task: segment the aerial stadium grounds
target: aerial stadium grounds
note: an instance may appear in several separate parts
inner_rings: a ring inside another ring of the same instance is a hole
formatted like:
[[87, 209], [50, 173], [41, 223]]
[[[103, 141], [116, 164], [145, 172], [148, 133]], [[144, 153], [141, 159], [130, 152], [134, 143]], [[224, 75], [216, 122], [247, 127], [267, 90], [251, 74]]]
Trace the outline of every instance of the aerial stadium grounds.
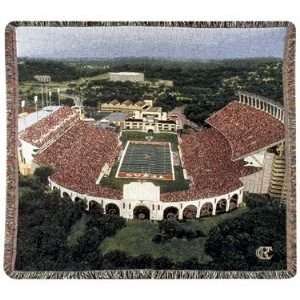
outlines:
[[163, 180], [174, 180], [175, 178], [171, 149], [171, 144], [164, 142], [152, 142], [132, 141], [128, 141], [121, 159], [119, 167], [116, 176], [118, 178], [150, 179]]

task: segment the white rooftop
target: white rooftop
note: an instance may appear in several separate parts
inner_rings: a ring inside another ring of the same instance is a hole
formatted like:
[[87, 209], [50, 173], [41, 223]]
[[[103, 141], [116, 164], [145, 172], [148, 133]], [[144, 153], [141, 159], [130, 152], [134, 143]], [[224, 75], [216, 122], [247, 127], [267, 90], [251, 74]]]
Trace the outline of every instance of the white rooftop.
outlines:
[[60, 106], [48, 106], [36, 112], [34, 112], [21, 116], [19, 116], [18, 121], [18, 132], [20, 132], [31, 126], [40, 120], [48, 116], [60, 108]]
[[144, 73], [132, 72], [110, 72], [110, 74], [125, 75], [139, 75]]

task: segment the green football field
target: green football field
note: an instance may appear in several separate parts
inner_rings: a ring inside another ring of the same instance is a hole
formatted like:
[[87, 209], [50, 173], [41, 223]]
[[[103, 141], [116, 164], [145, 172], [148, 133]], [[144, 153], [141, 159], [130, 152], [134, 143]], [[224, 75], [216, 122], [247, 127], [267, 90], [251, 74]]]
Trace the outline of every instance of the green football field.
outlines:
[[130, 142], [127, 149], [123, 159], [122, 164], [120, 168], [120, 172], [131, 173], [143, 173], [154, 174], [159, 175], [172, 174], [172, 170], [171, 155], [170, 151], [169, 144], [165, 143], [161, 144], [139, 143]]

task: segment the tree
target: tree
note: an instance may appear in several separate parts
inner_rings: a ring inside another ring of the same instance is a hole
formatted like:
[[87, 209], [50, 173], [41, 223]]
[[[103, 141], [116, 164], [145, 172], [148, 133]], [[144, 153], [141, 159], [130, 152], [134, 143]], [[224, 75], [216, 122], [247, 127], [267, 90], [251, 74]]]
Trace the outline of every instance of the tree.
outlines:
[[[286, 235], [285, 228], [285, 207], [277, 201], [265, 201], [265, 205], [259, 205], [248, 212], [233, 220], [224, 221], [210, 231], [209, 236], [205, 246], [207, 253], [214, 259], [210, 266], [212, 268], [226, 270], [248, 270], [271, 269], [275, 269], [279, 267], [284, 269], [286, 264], [286, 252], [285, 247], [286, 243], [285, 239]], [[271, 260], [261, 260], [256, 257], [256, 249], [262, 246], [269, 246], [273, 247], [274, 255]], [[255, 197], [259, 198], [259, 194]]]
[[124, 268], [127, 266], [128, 262], [128, 257], [126, 253], [122, 251], [114, 250], [116, 251], [112, 251], [105, 254], [103, 258], [103, 268], [106, 269]]
[[[107, 216], [100, 213], [99, 207], [95, 207], [89, 211], [86, 210], [87, 207], [84, 201], [73, 202], [72, 200], [65, 198], [61, 198], [59, 192], [46, 190], [46, 186], [40, 184], [40, 188], [36, 189], [31, 186], [32, 181], [27, 180], [26, 185], [21, 188], [19, 198], [19, 219], [17, 249], [16, 269], [21, 270], [71, 270], [102, 269], [103, 258], [99, 246], [107, 236], [111, 236], [126, 225], [124, 218], [113, 216]], [[46, 178], [45, 173], [40, 170], [38, 174], [41, 178]], [[36, 175], [30, 177], [37, 178]]]
[[172, 269], [174, 266], [173, 262], [167, 257], [161, 256], [163, 257], [159, 257], [153, 260], [153, 268], [156, 269], [163, 270]]
[[53, 169], [50, 167], [46, 166], [42, 166], [34, 170], [34, 176], [38, 177], [41, 183], [44, 184], [48, 184], [48, 177], [52, 175], [53, 173]]

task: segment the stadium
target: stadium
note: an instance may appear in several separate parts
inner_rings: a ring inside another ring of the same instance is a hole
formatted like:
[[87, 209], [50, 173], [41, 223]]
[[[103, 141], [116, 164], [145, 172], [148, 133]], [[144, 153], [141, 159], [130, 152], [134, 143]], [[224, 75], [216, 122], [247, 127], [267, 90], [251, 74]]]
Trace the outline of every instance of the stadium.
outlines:
[[98, 203], [103, 209], [104, 213], [119, 215], [127, 219], [143, 219], [158, 220], [174, 218], [179, 219], [195, 219], [232, 211], [242, 205], [244, 192], [267, 193], [280, 197], [284, 191], [284, 110], [281, 105], [263, 97], [247, 93], [238, 93], [238, 98], [232, 101], [228, 105], [212, 114], [206, 121], [206, 126], [195, 129], [165, 132], [150, 132], [122, 127], [118, 131], [112, 128], [101, 128], [93, 121], [84, 119], [78, 109], [64, 106], [45, 108], [39, 115], [29, 116], [25, 119], [19, 119], [19, 141], [18, 145], [19, 169], [22, 174], [30, 174], [38, 166], [50, 166], [55, 172], [48, 178], [50, 188], [59, 190], [61, 196], [77, 201], [83, 200], [88, 203], [88, 207]]

